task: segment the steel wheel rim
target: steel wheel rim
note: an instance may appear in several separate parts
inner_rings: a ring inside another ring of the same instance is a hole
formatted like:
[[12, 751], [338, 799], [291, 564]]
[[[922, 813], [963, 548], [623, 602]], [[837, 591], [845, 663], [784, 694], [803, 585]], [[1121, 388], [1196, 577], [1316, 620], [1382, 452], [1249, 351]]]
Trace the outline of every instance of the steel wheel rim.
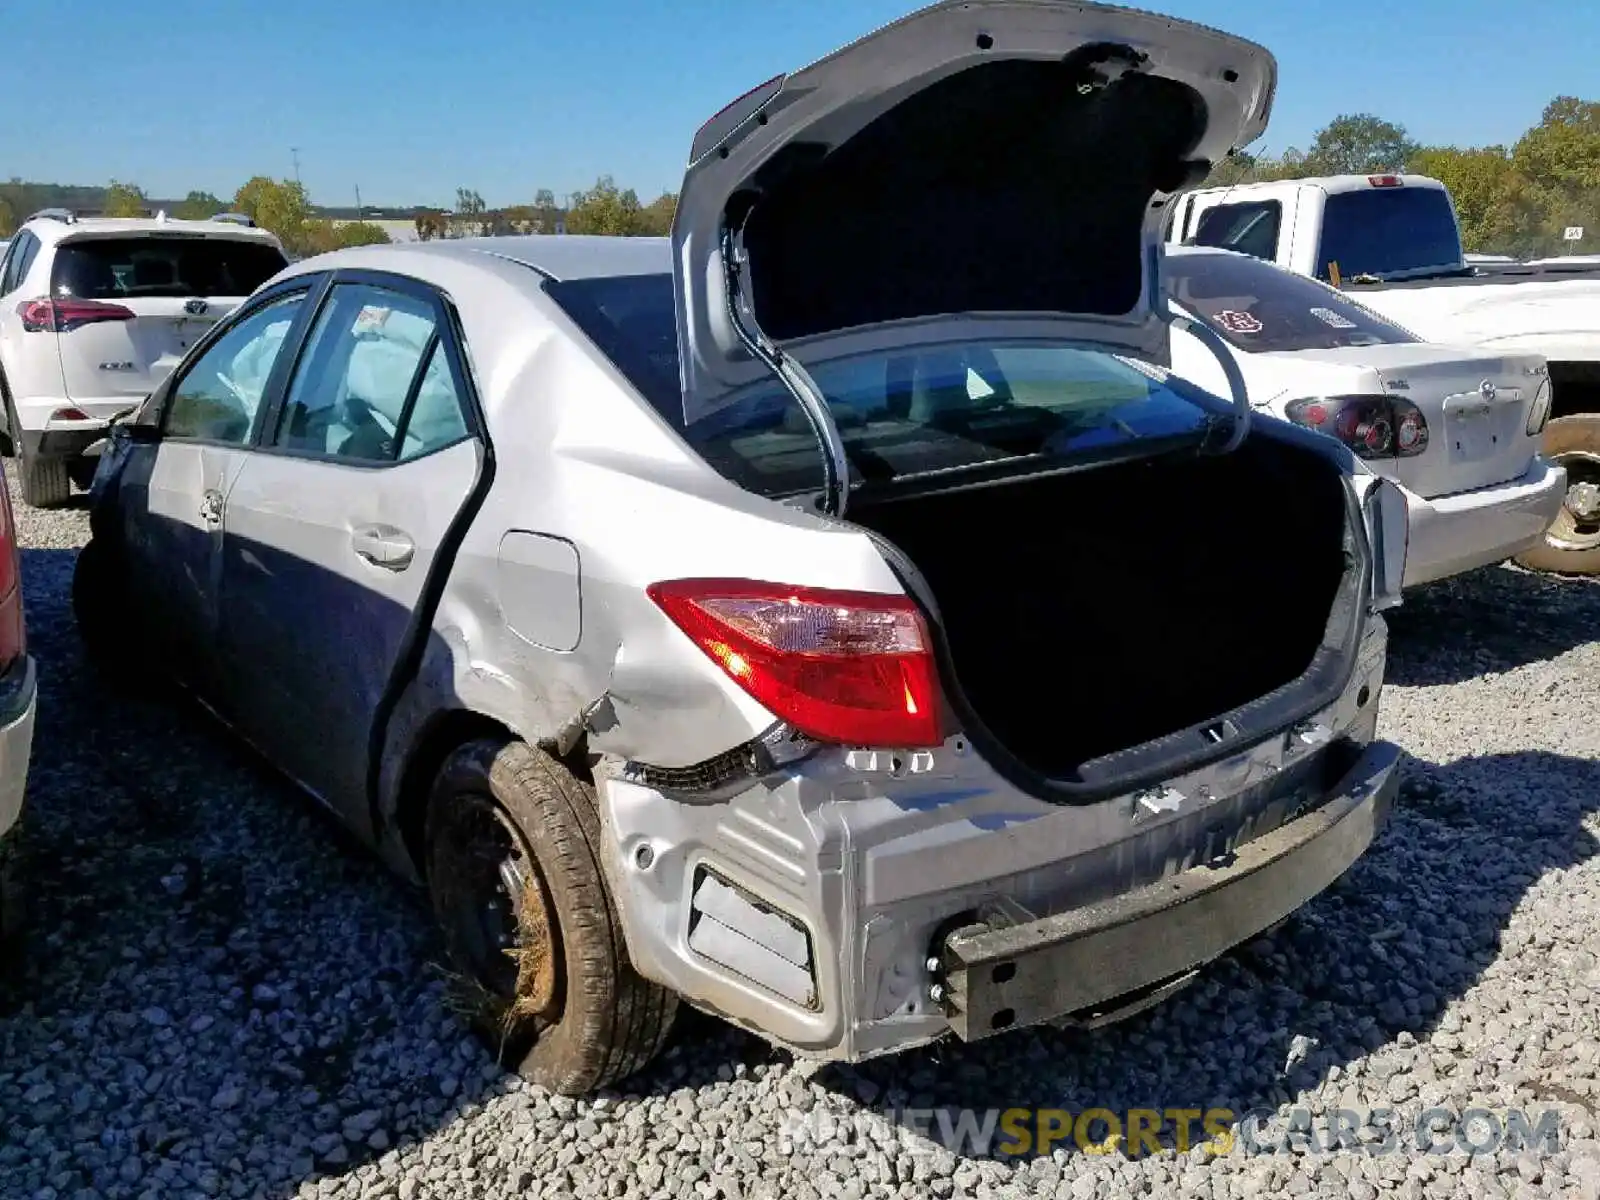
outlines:
[[[487, 795], [459, 795], [445, 838], [443, 868], [449, 876], [441, 882], [443, 917], [477, 983], [489, 992], [505, 1016], [548, 1016], [556, 996], [556, 929], [546, 885], [530, 846], [498, 803]], [[536, 969], [529, 969], [527, 953], [534, 947], [543, 947]]]
[[1581, 488], [1600, 488], [1600, 455], [1587, 451], [1567, 451], [1555, 455], [1553, 460], [1566, 468], [1568, 475], [1568, 490], [1562, 506], [1545, 535], [1545, 541], [1552, 548], [1566, 552], [1583, 552], [1600, 548], [1600, 512], [1575, 512], [1574, 507]]

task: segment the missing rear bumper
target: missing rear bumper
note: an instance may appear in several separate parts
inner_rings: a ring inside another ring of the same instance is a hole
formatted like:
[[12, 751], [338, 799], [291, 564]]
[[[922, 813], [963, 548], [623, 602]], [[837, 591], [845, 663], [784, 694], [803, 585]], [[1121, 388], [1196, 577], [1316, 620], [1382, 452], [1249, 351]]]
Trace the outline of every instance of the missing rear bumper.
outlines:
[[1368, 848], [1388, 815], [1398, 783], [1399, 750], [1385, 742], [1370, 745], [1324, 805], [1241, 847], [1219, 865], [1204, 865], [1110, 900], [1041, 919], [1008, 923], [1004, 914], [948, 932], [936, 946], [943, 1005], [953, 1031], [964, 1041], [975, 1041], [1010, 1028], [1066, 1019], [1073, 1024], [1105, 1024], [1143, 1010], [1188, 982], [1198, 968], [1288, 917], [1340, 877]]

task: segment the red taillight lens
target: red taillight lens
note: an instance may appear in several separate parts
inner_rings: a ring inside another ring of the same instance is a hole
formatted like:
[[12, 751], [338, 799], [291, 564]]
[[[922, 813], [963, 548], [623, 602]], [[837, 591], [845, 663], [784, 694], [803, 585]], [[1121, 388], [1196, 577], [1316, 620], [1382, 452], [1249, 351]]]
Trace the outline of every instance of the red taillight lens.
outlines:
[[1380, 188], [1402, 187], [1402, 181], [1397, 175], [1382, 175], [1368, 176], [1369, 186]]
[[1293, 423], [1333, 436], [1363, 459], [1405, 458], [1419, 455], [1427, 449], [1429, 433], [1425, 418], [1419, 409], [1407, 400], [1385, 396], [1355, 396], [1332, 398], [1310, 398], [1290, 402], [1285, 413]]
[[136, 314], [125, 306], [97, 301], [66, 298], [54, 299], [23, 301], [17, 308], [25, 332], [48, 332], [65, 333], [84, 325], [112, 321], [135, 320]]
[[0, 472], [0, 670], [8, 667], [25, 653], [26, 639], [19, 565], [19, 550], [8, 489], [4, 485], [4, 475]]
[[679, 580], [652, 585], [647, 593], [684, 632], [733, 679], [766, 708], [812, 738], [829, 743], [891, 747], [930, 747], [942, 742], [937, 672], [928, 632], [920, 611], [907, 596], [827, 590], [739, 580]]

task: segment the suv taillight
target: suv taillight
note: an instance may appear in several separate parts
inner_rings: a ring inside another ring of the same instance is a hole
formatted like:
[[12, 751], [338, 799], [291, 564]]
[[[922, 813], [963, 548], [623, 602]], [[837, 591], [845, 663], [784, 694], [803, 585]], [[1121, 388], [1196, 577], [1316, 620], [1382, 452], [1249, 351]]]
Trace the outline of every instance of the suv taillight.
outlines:
[[905, 748], [935, 746], [942, 742], [942, 722], [936, 666], [930, 637], [919, 608], [907, 596], [809, 588], [744, 580], [692, 579], [653, 584], [647, 592], [668, 617], [753, 698], [796, 729], [819, 741], [840, 744]]
[[1347, 396], [1296, 400], [1287, 405], [1286, 416], [1294, 423], [1335, 437], [1362, 459], [1408, 458], [1422, 454], [1428, 446], [1429, 433], [1425, 417], [1415, 404], [1401, 398], [1386, 396]]
[[4, 671], [24, 655], [26, 647], [25, 625], [19, 564], [20, 554], [8, 489], [4, 485], [4, 475], [0, 471], [0, 671]]
[[65, 333], [87, 324], [135, 319], [136, 313], [121, 305], [91, 300], [65, 298], [55, 299], [46, 298], [21, 302], [17, 308], [25, 332], [48, 332]]

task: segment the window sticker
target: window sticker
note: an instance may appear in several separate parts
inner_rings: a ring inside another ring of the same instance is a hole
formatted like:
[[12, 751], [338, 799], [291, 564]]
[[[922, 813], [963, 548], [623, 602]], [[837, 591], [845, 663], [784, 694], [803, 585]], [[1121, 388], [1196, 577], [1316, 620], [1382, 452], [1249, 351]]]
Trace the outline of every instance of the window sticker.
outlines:
[[353, 333], [357, 334], [366, 333], [375, 333], [382, 330], [393, 310], [387, 307], [369, 305], [363, 307], [358, 314], [353, 325]]
[[1260, 333], [1264, 327], [1261, 321], [1249, 313], [1235, 310], [1221, 310], [1215, 314], [1216, 322], [1230, 332], [1243, 335]]
[[1334, 328], [1347, 330], [1357, 328], [1356, 323], [1329, 308], [1315, 307], [1310, 309], [1311, 314], [1328, 325]]

